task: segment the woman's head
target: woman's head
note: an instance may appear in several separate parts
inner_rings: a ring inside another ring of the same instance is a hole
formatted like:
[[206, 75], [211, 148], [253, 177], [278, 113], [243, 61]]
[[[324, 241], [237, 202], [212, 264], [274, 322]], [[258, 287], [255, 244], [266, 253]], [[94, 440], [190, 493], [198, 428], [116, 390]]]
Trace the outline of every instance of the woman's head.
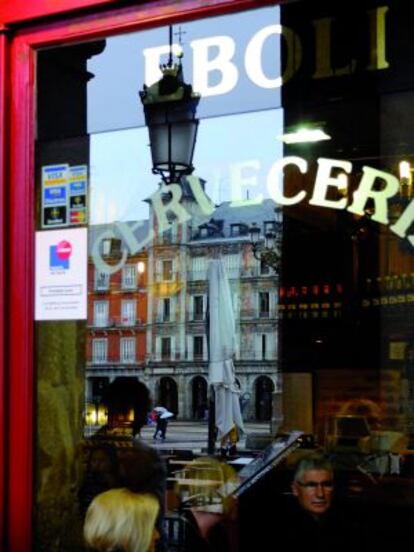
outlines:
[[112, 489], [96, 496], [87, 510], [84, 527], [84, 535], [86, 543], [92, 548], [100, 552], [107, 552], [115, 550], [126, 552], [148, 552], [152, 550], [155, 529], [154, 528], [159, 511], [159, 502], [153, 495], [134, 493], [124, 488], [119, 489]]

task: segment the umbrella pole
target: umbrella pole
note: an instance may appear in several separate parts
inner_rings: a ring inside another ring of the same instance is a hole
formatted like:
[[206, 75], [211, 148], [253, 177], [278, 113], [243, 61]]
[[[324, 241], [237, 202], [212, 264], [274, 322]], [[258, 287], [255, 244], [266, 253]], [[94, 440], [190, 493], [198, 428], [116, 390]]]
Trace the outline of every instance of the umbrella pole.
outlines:
[[[214, 455], [215, 451], [215, 438], [216, 430], [215, 425], [216, 421], [215, 408], [215, 394], [213, 385], [209, 384], [209, 395], [208, 399], [209, 403], [208, 414], [208, 434], [207, 451], [208, 455]], [[208, 365], [210, 362], [210, 357], [211, 353], [210, 348], [210, 303], [209, 296], [207, 296], [206, 317], [206, 331], [207, 343]]]
[[215, 435], [216, 431], [215, 430], [215, 394], [214, 390], [213, 385], [210, 385], [209, 390], [209, 399], [208, 422], [208, 444], [207, 451], [209, 455], [214, 455], [215, 451], [215, 440], [216, 442]]

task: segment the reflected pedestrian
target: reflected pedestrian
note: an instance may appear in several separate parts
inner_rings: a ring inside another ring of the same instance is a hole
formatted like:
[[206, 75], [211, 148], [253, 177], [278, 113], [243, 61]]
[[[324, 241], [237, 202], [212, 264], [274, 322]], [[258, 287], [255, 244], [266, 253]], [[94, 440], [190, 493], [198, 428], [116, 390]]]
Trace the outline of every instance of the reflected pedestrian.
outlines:
[[153, 439], [156, 440], [159, 432], [160, 434], [162, 431], [162, 425], [161, 416], [161, 412], [157, 412], [155, 416], [155, 420], [154, 420], [156, 425], [155, 430], [153, 435]]
[[153, 437], [154, 440], [156, 440], [159, 433], [162, 440], [165, 440], [168, 423], [168, 418], [163, 414], [166, 414], [161, 412], [157, 414], [155, 431]]
[[161, 414], [160, 421], [161, 440], [165, 440], [168, 423], [168, 419], [167, 418], [163, 418]]

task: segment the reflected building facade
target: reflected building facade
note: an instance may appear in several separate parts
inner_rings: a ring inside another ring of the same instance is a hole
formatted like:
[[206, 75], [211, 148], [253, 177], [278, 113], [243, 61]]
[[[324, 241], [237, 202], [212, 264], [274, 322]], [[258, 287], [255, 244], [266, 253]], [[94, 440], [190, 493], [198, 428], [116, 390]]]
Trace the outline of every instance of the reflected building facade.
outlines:
[[[207, 271], [210, 258], [221, 256], [230, 282], [236, 326], [236, 347], [235, 369], [243, 400], [245, 420], [270, 420], [272, 393], [280, 389], [280, 375], [278, 369], [278, 310], [279, 296], [278, 275], [270, 268], [253, 257], [248, 230], [254, 221], [260, 228], [262, 239], [265, 233], [276, 229], [275, 204], [271, 199], [258, 204], [233, 205], [229, 202], [220, 204], [208, 218], [201, 210], [188, 184], [183, 179], [181, 204], [192, 214], [190, 221], [171, 220], [170, 228], [163, 232], [156, 232], [157, 221], [152, 209], [150, 219], [134, 230], [137, 243], [142, 241], [148, 231], [153, 230], [153, 237], [145, 248], [133, 255], [123, 256], [128, 247], [117, 225], [96, 225], [90, 235], [90, 251], [97, 251], [113, 274], [97, 270], [93, 257], [90, 258], [89, 310], [90, 316], [88, 323], [86, 409], [88, 426], [99, 426], [109, 421], [102, 402], [107, 388], [119, 377], [133, 377], [148, 389], [153, 405], [162, 404], [177, 415], [178, 419], [205, 419], [208, 400], [208, 288]], [[134, 419], [131, 408], [125, 420], [110, 416], [112, 423], [129, 424]], [[130, 228], [137, 227], [136, 222], [125, 223]], [[105, 237], [109, 232], [115, 236], [110, 239]]]

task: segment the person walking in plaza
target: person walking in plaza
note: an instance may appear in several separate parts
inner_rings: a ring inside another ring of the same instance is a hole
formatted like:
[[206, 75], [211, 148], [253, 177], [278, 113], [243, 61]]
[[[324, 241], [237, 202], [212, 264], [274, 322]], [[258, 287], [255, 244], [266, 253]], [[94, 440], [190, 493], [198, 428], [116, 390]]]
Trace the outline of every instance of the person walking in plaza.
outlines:
[[159, 432], [162, 440], [165, 440], [168, 423], [168, 419], [174, 415], [166, 409], [165, 410], [157, 412], [155, 433], [154, 431], [153, 439], [156, 440]]
[[162, 426], [163, 424], [161, 418], [161, 412], [157, 412], [155, 420], [156, 425], [154, 433], [153, 438], [155, 441], [157, 438], [159, 433], [160, 433], [162, 437]]

